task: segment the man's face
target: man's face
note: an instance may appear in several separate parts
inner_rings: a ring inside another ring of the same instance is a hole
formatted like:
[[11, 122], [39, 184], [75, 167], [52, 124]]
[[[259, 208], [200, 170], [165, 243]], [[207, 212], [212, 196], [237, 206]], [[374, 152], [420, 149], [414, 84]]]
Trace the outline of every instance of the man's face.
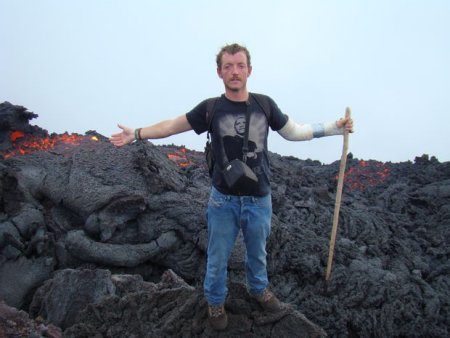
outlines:
[[245, 117], [239, 117], [235, 122], [234, 127], [236, 131], [237, 134], [242, 136], [243, 134], [244, 136], [245, 132], [246, 122]]
[[224, 53], [222, 56], [222, 63], [221, 68], [217, 68], [217, 72], [219, 76], [223, 81], [226, 88], [232, 91], [236, 91], [237, 92], [246, 88], [247, 78], [250, 76], [252, 69], [251, 65], [250, 68], [247, 63], [247, 58], [245, 52], [238, 52], [234, 54]]

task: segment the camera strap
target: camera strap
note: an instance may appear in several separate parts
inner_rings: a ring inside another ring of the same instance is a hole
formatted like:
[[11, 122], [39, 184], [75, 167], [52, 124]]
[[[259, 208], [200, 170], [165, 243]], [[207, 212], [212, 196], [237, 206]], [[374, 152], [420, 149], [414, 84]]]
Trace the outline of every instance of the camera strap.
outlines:
[[242, 151], [243, 153], [243, 162], [246, 163], [248, 150], [249, 126], [250, 128], [250, 102], [248, 99], [246, 102], [246, 116], [245, 133], [244, 138]]

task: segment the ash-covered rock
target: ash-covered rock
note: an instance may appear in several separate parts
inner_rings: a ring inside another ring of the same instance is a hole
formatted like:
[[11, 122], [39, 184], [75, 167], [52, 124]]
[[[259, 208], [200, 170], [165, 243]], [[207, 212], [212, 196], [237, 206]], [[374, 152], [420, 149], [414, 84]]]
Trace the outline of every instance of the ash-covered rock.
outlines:
[[[24, 108], [4, 103], [0, 106], [0, 118], [3, 159], [0, 164], [0, 300], [63, 329], [66, 337], [90, 337], [217, 336], [206, 324], [206, 306], [202, 294], [207, 241], [205, 213], [210, 183], [202, 153], [175, 146], [156, 147], [148, 142], [139, 142], [117, 149], [104, 137], [94, 132], [74, 138], [53, 138], [49, 148], [14, 147], [17, 142], [27, 143], [27, 130], [36, 138], [38, 127], [26, 127], [32, 116]], [[392, 163], [358, 160], [349, 154], [331, 280], [324, 283], [334, 206], [338, 161], [328, 166], [319, 162], [269, 154], [272, 167], [273, 208], [272, 231], [267, 247], [270, 281], [279, 299], [292, 305], [291, 310], [273, 317], [266, 316], [245, 291], [244, 246], [240, 236], [229, 263], [230, 292], [226, 307], [230, 315], [230, 327], [220, 335], [226, 337], [321, 337], [325, 332], [331, 337], [444, 337], [449, 335], [450, 319], [450, 251], [450, 164], [425, 155], [416, 158], [414, 162]], [[24, 133], [16, 140], [16, 129]]]

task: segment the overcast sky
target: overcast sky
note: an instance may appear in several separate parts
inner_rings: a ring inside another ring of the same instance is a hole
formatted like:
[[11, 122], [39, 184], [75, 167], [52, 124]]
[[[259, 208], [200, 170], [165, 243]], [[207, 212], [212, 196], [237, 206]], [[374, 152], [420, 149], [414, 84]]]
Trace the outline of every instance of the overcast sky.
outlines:
[[[248, 90], [270, 95], [283, 111], [298, 122], [327, 122], [343, 116], [347, 105], [352, 109], [356, 132], [350, 136], [349, 149], [358, 159], [398, 162], [406, 161], [425, 154], [436, 157], [442, 162], [450, 160], [450, 0], [444, 0], [291, 0], [220, 1], [206, 0], [125, 0], [121, 1], [103, 0], [0, 0], [0, 100], [24, 106], [40, 116], [31, 122], [53, 133], [97, 131], [106, 137], [118, 131], [117, 122], [133, 127], [142, 127], [186, 113], [203, 99], [223, 93], [223, 84], [216, 74], [215, 57], [222, 44], [237, 42], [248, 47], [252, 55], [253, 72], [248, 82]], [[336, 136], [304, 142], [288, 142], [272, 131], [269, 137], [269, 149], [276, 153], [329, 163], [339, 159], [342, 149], [342, 137]], [[154, 142], [158, 144], [173, 143], [202, 151], [207, 135], [197, 135], [191, 132]]]

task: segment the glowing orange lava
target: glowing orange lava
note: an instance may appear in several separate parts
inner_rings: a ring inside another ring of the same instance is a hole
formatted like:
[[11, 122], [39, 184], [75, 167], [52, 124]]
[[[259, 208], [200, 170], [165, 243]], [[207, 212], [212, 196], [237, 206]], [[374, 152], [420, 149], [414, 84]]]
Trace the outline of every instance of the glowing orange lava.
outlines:
[[376, 162], [371, 162], [360, 160], [357, 165], [349, 168], [346, 172], [344, 178], [344, 184], [348, 187], [353, 190], [362, 190], [366, 188], [378, 185], [384, 182], [389, 175], [389, 170], [385, 164]]
[[182, 167], [186, 167], [192, 164], [192, 163], [187, 157], [187, 152], [186, 148], [182, 148], [172, 153], [167, 154], [167, 157], [171, 160], [178, 166]]
[[85, 140], [98, 141], [97, 136], [91, 136], [73, 135], [65, 134], [53, 136], [42, 137], [30, 136], [21, 131], [12, 131], [10, 135], [10, 139], [12, 142], [12, 148], [6, 151], [0, 152], [3, 157], [6, 158], [28, 154], [37, 151], [47, 151], [53, 149], [57, 144], [74, 145], [79, 145], [81, 141]]
[[10, 137], [11, 141], [15, 142], [18, 138], [21, 138], [25, 136], [25, 133], [21, 131], [16, 131], [12, 132]]

